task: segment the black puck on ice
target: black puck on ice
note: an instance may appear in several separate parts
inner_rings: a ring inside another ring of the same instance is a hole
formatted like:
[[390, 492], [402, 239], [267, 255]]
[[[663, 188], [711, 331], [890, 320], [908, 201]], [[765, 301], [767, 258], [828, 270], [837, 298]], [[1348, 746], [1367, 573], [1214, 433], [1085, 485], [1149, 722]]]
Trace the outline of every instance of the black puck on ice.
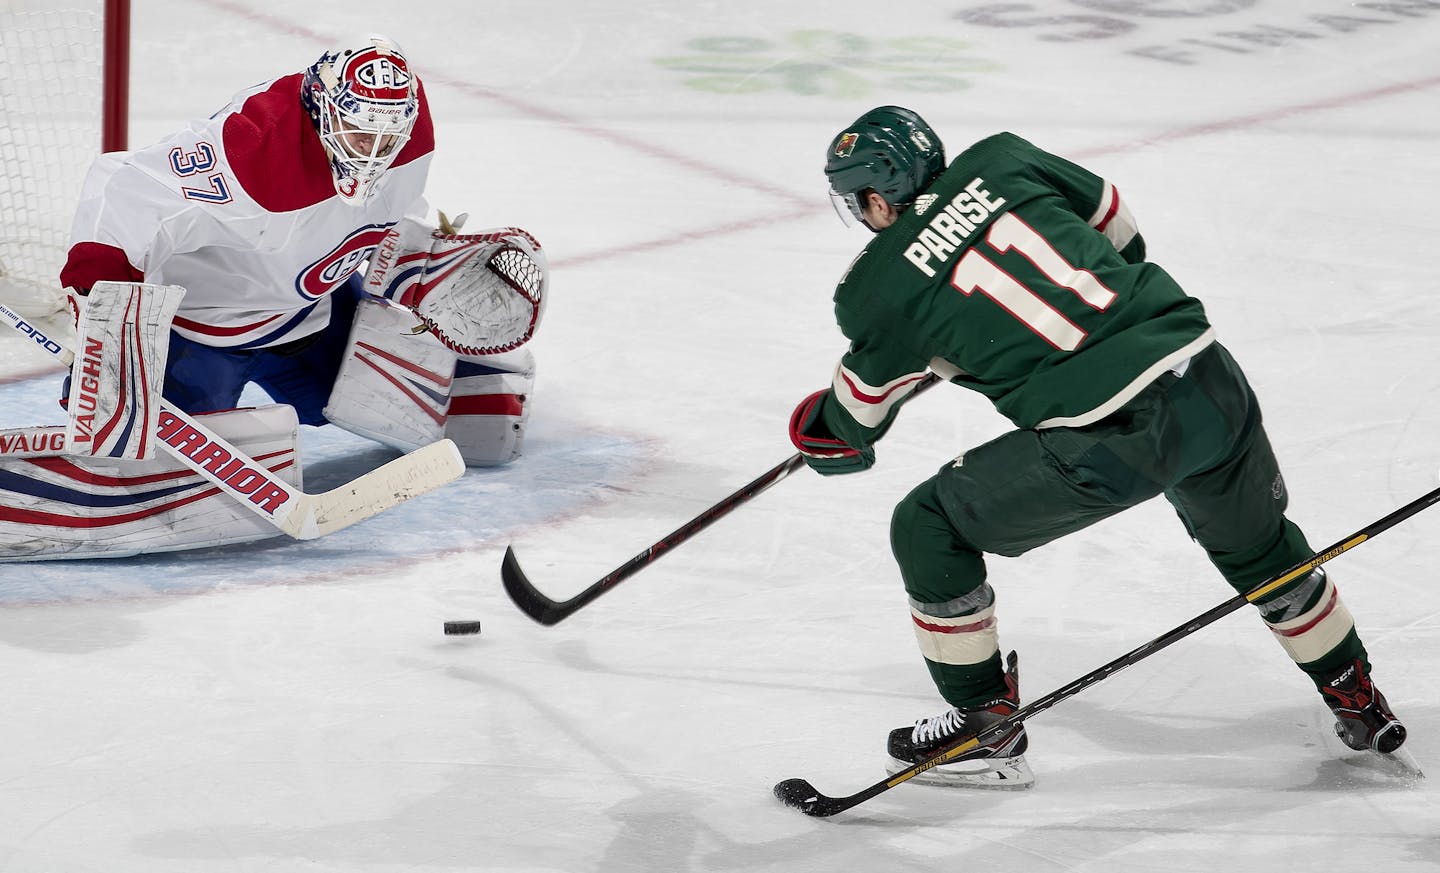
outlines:
[[446, 621], [444, 624], [444, 633], [447, 635], [472, 635], [481, 633], [481, 623], [478, 621]]

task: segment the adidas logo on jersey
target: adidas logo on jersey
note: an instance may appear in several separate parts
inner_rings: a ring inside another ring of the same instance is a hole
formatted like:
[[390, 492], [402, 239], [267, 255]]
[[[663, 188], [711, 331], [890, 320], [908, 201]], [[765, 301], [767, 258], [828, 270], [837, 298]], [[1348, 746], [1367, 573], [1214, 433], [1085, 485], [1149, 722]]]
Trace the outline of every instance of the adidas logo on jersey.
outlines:
[[938, 195], [932, 194], [925, 194], [918, 197], [915, 202], [914, 207], [916, 214], [923, 216], [938, 199]]
[[[902, 255], [927, 277], [936, 276], [936, 267], [929, 265], [931, 260], [942, 262], [964, 245], [967, 238], [1009, 202], [1004, 196], [993, 195], [984, 187], [987, 183], [980, 176], [975, 178], [937, 211], [936, 215], [919, 233]], [[934, 206], [937, 200], [933, 197], [925, 206]], [[917, 199], [915, 208], [919, 210], [921, 200]]]

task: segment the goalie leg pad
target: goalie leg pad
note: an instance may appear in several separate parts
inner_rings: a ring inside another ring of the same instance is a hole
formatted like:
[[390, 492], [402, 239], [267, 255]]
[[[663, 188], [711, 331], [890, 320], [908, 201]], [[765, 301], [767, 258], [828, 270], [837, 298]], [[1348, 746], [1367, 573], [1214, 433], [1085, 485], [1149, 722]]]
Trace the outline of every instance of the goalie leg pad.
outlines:
[[[0, 460], [0, 562], [115, 557], [209, 547], [276, 537], [281, 532], [167, 453], [150, 460], [60, 457]], [[210, 429], [296, 488], [302, 486], [297, 418], [289, 405], [277, 405], [196, 416]]]
[[447, 437], [454, 441], [468, 466], [494, 466], [510, 462], [521, 454], [534, 378], [534, 358], [528, 348], [484, 356], [457, 356], [431, 334], [414, 334], [415, 316], [393, 305], [368, 299], [359, 303], [350, 340], [324, 414], [327, 420], [341, 428], [406, 452]]
[[527, 347], [507, 353], [483, 356], [463, 356], [458, 362], [444, 435], [455, 442], [467, 464], [471, 466], [493, 466], [508, 463], [521, 455], [531, 405], [535, 368], [533, 355]]
[[72, 368], [66, 440], [70, 452], [83, 457], [146, 459], [156, 456], [152, 436], [159, 411], [159, 398], [166, 365], [170, 324], [186, 290], [178, 286], [164, 286], [139, 283], [97, 282], [90, 292], [78, 323], [76, 353]]
[[337, 377], [324, 410], [325, 418], [335, 425], [405, 452], [443, 438], [457, 356], [429, 334], [414, 334], [415, 316], [390, 304], [365, 298], [358, 305], [350, 336]]
[[65, 453], [65, 426], [35, 426], [22, 428], [11, 428], [0, 430], [0, 459], [55, 456]]

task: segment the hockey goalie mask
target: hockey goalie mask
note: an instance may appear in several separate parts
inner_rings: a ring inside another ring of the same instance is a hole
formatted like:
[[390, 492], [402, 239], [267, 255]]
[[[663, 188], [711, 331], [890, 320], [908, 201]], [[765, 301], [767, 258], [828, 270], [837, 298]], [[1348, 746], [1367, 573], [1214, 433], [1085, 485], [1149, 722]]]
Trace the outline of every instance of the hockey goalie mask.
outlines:
[[382, 36], [371, 36], [362, 47], [328, 52], [305, 72], [300, 93], [328, 157], [335, 187], [342, 200], [353, 205], [362, 203], [408, 141], [418, 114], [417, 86], [398, 46]]

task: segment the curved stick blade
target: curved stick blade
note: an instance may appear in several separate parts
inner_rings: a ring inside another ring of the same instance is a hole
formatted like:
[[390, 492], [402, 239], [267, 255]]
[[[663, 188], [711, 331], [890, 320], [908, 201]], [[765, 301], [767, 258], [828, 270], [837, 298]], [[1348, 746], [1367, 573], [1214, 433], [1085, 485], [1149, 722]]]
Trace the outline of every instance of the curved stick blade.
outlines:
[[569, 613], [563, 606], [545, 595], [531, 584], [519, 564], [512, 547], [507, 547], [501, 566], [501, 576], [505, 590], [517, 607], [530, 618], [543, 625], [552, 625], [563, 619]]
[[787, 806], [797, 809], [807, 815], [814, 817], [827, 817], [843, 810], [845, 806], [837, 803], [835, 799], [821, 794], [808, 781], [798, 778], [791, 778], [776, 784], [773, 790], [776, 797]]

